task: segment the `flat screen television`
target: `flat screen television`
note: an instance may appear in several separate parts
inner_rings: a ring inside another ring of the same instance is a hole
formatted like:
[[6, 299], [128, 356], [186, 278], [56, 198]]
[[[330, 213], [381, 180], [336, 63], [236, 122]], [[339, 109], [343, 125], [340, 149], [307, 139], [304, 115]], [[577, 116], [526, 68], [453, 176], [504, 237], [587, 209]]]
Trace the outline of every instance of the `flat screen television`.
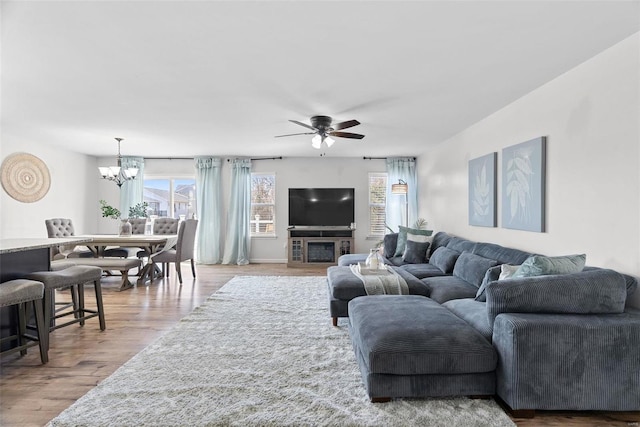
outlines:
[[354, 220], [354, 188], [289, 188], [289, 226], [349, 226]]

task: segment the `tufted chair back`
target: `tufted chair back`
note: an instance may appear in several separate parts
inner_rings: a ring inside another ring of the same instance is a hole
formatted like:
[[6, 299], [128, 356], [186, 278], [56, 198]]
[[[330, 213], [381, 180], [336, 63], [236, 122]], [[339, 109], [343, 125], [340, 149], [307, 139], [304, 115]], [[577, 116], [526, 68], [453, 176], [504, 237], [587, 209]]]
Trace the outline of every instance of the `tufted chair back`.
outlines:
[[147, 221], [147, 219], [145, 218], [129, 218], [129, 220], [128, 220], [132, 227], [132, 234], [145, 234], [145, 229]]
[[48, 237], [51, 238], [58, 238], [65, 237], [74, 236], [75, 234], [74, 228], [71, 219], [61, 218], [54, 218], [45, 220], [45, 224], [47, 229]]
[[154, 220], [153, 230], [153, 234], [178, 234], [178, 226], [179, 220], [174, 218], [165, 217], [161, 217]]
[[[61, 218], [53, 218], [51, 219], [46, 219], [45, 222], [47, 233], [49, 238], [58, 238], [74, 236], [75, 232], [72, 221], [71, 219]], [[68, 258], [78, 258], [76, 257], [86, 258], [93, 257], [93, 253], [86, 247], [75, 247], [74, 252], [68, 255]], [[55, 247], [50, 249], [52, 259], [57, 259], [62, 255], [59, 255], [59, 248]]]

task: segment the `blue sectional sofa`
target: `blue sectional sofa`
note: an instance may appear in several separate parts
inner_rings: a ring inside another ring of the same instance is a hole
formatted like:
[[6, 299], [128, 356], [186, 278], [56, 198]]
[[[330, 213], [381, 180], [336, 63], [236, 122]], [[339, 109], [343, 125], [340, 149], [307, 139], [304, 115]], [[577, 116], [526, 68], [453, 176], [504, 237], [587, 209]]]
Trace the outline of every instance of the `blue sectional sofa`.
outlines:
[[384, 401], [392, 398], [461, 395], [498, 395], [512, 410], [531, 415], [536, 410], [587, 410], [640, 411], [640, 311], [625, 306], [628, 296], [638, 287], [636, 278], [603, 268], [585, 267], [580, 272], [499, 279], [504, 268], [516, 269], [545, 257], [489, 243], [474, 242], [442, 232], [434, 235], [428, 257], [421, 263], [407, 264], [393, 252], [394, 234], [385, 238], [386, 261], [407, 281], [411, 295], [366, 295], [362, 282], [350, 272], [349, 263], [362, 261], [362, 256], [351, 255], [340, 258], [338, 266], [328, 268], [330, 315], [334, 318], [348, 316], [351, 338], [366, 389], [372, 401]]

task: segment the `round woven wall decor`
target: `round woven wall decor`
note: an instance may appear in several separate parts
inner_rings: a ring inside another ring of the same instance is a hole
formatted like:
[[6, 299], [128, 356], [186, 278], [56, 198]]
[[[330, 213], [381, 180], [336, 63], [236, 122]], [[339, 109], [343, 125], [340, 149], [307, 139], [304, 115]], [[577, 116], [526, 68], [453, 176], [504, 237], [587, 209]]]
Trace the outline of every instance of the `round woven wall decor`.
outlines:
[[5, 158], [1, 167], [1, 181], [3, 189], [13, 198], [21, 202], [30, 203], [40, 200], [46, 195], [50, 187], [50, 176], [48, 168], [42, 160], [35, 156], [27, 153], [13, 153]]

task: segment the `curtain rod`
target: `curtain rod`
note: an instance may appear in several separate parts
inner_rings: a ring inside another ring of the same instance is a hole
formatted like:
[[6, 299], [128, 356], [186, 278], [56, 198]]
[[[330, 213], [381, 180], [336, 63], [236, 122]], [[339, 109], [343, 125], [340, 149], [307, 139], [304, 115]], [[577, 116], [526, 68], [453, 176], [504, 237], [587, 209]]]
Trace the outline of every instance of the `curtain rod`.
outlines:
[[[144, 159], [157, 160], [192, 160], [196, 158], [192, 157], [144, 157]], [[282, 158], [284, 157], [280, 156], [279, 157], [275, 157], [255, 158], [250, 158], [251, 161], [265, 160], [269, 160], [284, 159]], [[231, 159], [227, 159], [228, 163]]]
[[[389, 158], [385, 157], [366, 157], [366, 156], [362, 158], [365, 160], [385, 160]], [[414, 160], [414, 161], [418, 158], [414, 157], [409, 157], [409, 158]]]
[[[251, 161], [268, 160], [279, 160], [284, 158], [281, 156], [277, 156], [279, 157], [273, 157], [255, 158], [250, 158]], [[227, 158], [227, 162], [229, 162], [233, 159]]]

